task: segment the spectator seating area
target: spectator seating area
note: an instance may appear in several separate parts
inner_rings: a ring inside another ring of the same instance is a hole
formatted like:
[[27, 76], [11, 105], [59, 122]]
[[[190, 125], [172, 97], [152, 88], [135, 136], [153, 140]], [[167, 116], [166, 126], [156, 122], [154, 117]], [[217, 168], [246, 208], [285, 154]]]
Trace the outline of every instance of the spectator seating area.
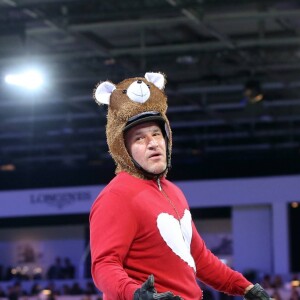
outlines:
[[79, 300], [88, 299], [96, 300], [101, 299], [101, 294], [95, 287], [91, 279], [84, 279], [80, 280], [72, 279], [58, 279], [56, 280], [39, 280], [17, 281], [6, 281], [0, 283], [0, 298], [5, 298], [11, 300], [15, 300], [19, 299], [24, 298], [28, 299], [32, 297], [37, 298], [41, 300], [53, 299], [54, 298], [57, 300], [62, 299], [66, 300], [66, 296], [77, 296], [69, 299], [81, 298]]
[[[88, 278], [78, 278], [77, 271], [68, 258], [62, 259], [57, 257], [54, 263], [50, 265], [45, 273], [33, 278], [29, 278], [23, 274], [16, 272], [16, 268], [9, 268], [0, 278], [0, 300], [102, 300], [102, 296], [101, 292], [97, 290], [89, 274]], [[259, 282], [268, 292], [274, 300], [300, 300], [300, 282], [298, 278], [298, 274], [284, 276], [265, 274], [258, 276], [256, 272], [250, 272], [244, 275], [252, 282]], [[204, 292], [204, 300], [229, 300], [235, 298], [222, 293], [219, 293], [200, 283], [199, 284]]]

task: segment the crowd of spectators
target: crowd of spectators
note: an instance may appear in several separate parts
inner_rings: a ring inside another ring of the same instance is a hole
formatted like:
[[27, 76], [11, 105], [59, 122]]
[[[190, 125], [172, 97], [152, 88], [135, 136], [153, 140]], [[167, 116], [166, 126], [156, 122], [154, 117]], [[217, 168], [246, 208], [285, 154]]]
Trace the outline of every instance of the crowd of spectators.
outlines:
[[60, 257], [56, 257], [54, 264], [50, 266], [48, 270], [46, 275], [47, 279], [74, 279], [75, 277], [75, 268], [72, 264], [69, 258], [64, 258], [63, 263]]
[[[76, 275], [76, 269], [69, 258], [64, 258], [56, 257], [54, 262], [47, 269], [44, 273], [38, 273], [33, 276], [27, 276], [19, 272], [12, 272], [13, 268], [9, 267], [5, 270], [0, 265], [0, 281], [9, 282], [9, 284], [4, 286], [0, 284], [0, 298], [6, 298], [9, 300], [17, 300], [23, 296], [38, 296], [45, 290], [49, 292], [52, 298], [46, 298], [46, 300], [50, 300], [55, 299], [56, 296], [71, 295], [81, 295], [85, 297], [91, 295], [99, 295], [96, 300], [102, 300], [101, 296], [90, 278], [86, 279], [83, 281], [78, 281]], [[264, 274], [259, 282], [269, 293], [274, 300], [300, 300], [300, 281], [297, 275], [293, 275], [290, 279], [285, 280], [279, 275], [274, 275]], [[204, 289], [207, 300], [215, 300], [216, 298], [214, 294], [208, 289]], [[249, 280], [253, 281], [257, 281], [255, 273], [251, 274]], [[223, 298], [220, 294], [217, 298], [220, 300], [231, 300], [232, 297]], [[26, 289], [21, 284], [27, 281]]]
[[23, 287], [21, 282], [15, 282], [8, 286], [6, 291], [0, 284], [0, 298], [4, 297], [10, 300], [16, 300], [23, 296], [38, 296], [43, 291], [47, 290], [52, 296], [74, 295], [95, 295], [99, 294], [92, 281], [87, 281], [85, 286], [83, 288], [76, 280], [70, 285], [65, 283], [58, 287], [53, 281], [45, 285], [37, 282], [33, 282], [32, 286], [27, 290]]
[[69, 258], [67, 257], [64, 258], [56, 257], [54, 262], [43, 273], [41, 268], [37, 268], [31, 272], [25, 272], [20, 266], [16, 267], [9, 266], [6, 268], [0, 265], [0, 281], [6, 281], [17, 280], [21, 281], [24, 280], [55, 279], [74, 279], [76, 276], [76, 269]]
[[278, 275], [271, 276], [270, 274], [265, 274], [262, 279], [260, 283], [268, 292], [273, 299], [276, 300], [300, 300], [300, 282], [298, 276], [299, 275], [293, 275], [291, 279], [287, 281], [283, 280], [282, 276]]
[[47, 291], [53, 298], [46, 297], [47, 300], [56, 298], [54, 296], [73, 295], [82, 295], [86, 296], [93, 295], [99, 295], [99, 291], [95, 287], [90, 277], [83, 280], [78, 280], [75, 267], [67, 256], [66, 258], [56, 257], [53, 263], [48, 266], [44, 272], [40, 271], [34, 272], [30, 274], [25, 272], [19, 267], [10, 267], [5, 268], [0, 265], [0, 298], [7, 298], [10, 300], [17, 300], [21, 297], [39, 296], [43, 291]]

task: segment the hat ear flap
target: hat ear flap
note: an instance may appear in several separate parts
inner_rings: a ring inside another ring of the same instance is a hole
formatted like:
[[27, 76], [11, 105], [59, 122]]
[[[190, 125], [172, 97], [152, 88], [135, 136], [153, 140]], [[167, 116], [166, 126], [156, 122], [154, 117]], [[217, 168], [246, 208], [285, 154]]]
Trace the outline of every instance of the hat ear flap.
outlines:
[[148, 81], [152, 83], [161, 90], [163, 90], [165, 86], [165, 79], [164, 75], [160, 73], [148, 72], [145, 75], [145, 77]]
[[107, 81], [100, 83], [95, 90], [94, 94], [94, 98], [97, 103], [100, 104], [105, 104], [109, 105], [110, 103], [110, 98], [112, 93], [116, 88], [116, 86], [112, 83], [108, 81]]

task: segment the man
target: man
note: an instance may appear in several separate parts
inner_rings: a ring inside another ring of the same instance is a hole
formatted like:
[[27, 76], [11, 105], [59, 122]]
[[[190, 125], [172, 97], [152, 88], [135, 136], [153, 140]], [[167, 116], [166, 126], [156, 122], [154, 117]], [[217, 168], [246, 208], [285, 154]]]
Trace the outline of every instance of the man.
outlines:
[[108, 110], [106, 132], [109, 151], [117, 165], [115, 178], [107, 185], [97, 198], [90, 212], [90, 238], [92, 261], [92, 274], [95, 284], [103, 293], [106, 300], [124, 299], [129, 300], [172, 299], [197, 300], [202, 299], [202, 291], [197, 283], [197, 279], [217, 290], [233, 295], [244, 295], [248, 299], [268, 300], [269, 296], [258, 284], [254, 286], [239, 273], [231, 269], [224, 264], [207, 249], [192, 220], [188, 204], [183, 194], [179, 188], [165, 178], [171, 166], [172, 135], [170, 125], [166, 115], [167, 99], [164, 92], [165, 78], [161, 73], [146, 73], [144, 78], [129, 78], [116, 85], [107, 81], [100, 84], [94, 94], [97, 104], [108, 104]]

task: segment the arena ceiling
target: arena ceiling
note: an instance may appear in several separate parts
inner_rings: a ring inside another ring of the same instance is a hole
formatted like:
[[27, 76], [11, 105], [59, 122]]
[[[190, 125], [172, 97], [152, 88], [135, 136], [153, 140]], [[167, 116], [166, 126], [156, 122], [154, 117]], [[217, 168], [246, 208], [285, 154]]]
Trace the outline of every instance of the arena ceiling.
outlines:
[[1, 82], [0, 107], [0, 188], [4, 189], [103, 183], [113, 176], [114, 165], [108, 154], [105, 137], [106, 107], [97, 107], [92, 98], [92, 92], [97, 82], [108, 79], [116, 83], [127, 77], [142, 76], [148, 71], [160, 71], [167, 75], [166, 91], [169, 103], [168, 114], [174, 134], [173, 159], [173, 169], [169, 176], [174, 179], [216, 178], [300, 173], [300, 2], [290, 0], [272, 1], [226, 0], [125, 0], [121, 1], [71, 0], [0, 0], [0, 68], [1, 80], [9, 72], [30, 66], [38, 66], [45, 74], [45, 83], [43, 89], [36, 91], [26, 91]]

